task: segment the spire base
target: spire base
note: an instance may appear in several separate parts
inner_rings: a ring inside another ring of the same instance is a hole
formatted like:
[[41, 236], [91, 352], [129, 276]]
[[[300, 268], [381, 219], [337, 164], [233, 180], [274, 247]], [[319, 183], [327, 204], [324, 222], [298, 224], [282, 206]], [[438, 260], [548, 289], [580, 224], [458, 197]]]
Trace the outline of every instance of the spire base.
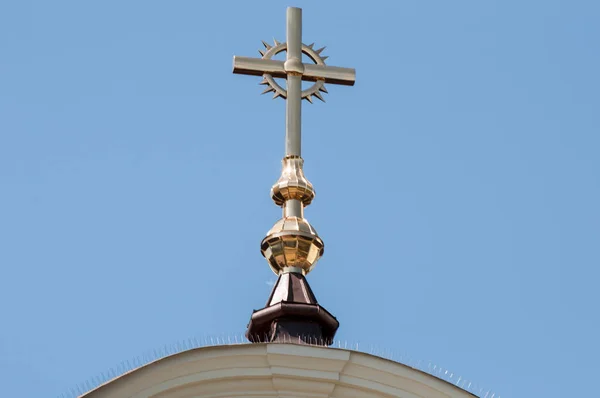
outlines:
[[246, 336], [252, 343], [267, 342], [296, 342], [300, 344], [324, 345], [331, 345], [335, 334], [339, 326], [337, 319], [324, 308], [319, 305], [303, 274], [290, 272], [280, 275], [265, 308], [253, 312], [247, 331]]

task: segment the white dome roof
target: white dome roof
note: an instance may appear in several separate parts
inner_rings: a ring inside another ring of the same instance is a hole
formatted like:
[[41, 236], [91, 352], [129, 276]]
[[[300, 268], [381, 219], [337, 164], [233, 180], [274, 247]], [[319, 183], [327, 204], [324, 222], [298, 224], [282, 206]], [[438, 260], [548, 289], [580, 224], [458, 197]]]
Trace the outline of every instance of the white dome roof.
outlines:
[[341, 349], [292, 344], [270, 343], [215, 346], [189, 350], [157, 360], [120, 376], [83, 395], [86, 398], [235, 398], [239, 397], [324, 398], [388, 398], [392, 397], [413, 398], [425, 397], [429, 398], [468, 397], [475, 396], [452, 384], [402, 364], [364, 353]]

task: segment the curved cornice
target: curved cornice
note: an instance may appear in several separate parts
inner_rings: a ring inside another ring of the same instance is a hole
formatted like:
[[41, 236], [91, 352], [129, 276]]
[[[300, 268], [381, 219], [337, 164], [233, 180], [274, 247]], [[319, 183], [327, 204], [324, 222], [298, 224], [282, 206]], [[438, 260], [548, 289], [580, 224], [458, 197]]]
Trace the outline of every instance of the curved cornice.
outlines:
[[471, 398], [475, 396], [452, 384], [410, 367], [390, 360], [359, 352], [340, 349], [291, 344], [265, 344], [228, 345], [199, 348], [186, 351], [157, 360], [120, 376], [81, 396], [87, 398], [197, 398], [278, 397], [293, 398], [297, 397], [330, 398], [388, 398], [392, 397], [413, 398], [425, 397], [430, 398]]

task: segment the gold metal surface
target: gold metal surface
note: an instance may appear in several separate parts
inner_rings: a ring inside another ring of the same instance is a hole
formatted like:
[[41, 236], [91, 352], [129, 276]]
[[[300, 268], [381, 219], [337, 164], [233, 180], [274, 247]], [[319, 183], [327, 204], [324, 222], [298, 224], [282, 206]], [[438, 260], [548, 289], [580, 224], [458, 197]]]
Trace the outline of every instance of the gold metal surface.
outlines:
[[299, 200], [306, 206], [310, 204], [314, 198], [315, 192], [311, 183], [306, 178], [302, 169], [304, 161], [300, 156], [291, 156], [282, 159], [282, 171], [281, 176], [271, 189], [271, 197], [278, 206], [282, 206], [286, 200], [294, 199]]
[[278, 274], [292, 267], [302, 270], [303, 274], [310, 272], [324, 252], [324, 245], [317, 233], [307, 220], [303, 218], [303, 208], [311, 203], [314, 198], [315, 194], [312, 184], [308, 181], [303, 172], [303, 159], [299, 156], [287, 156], [282, 161], [282, 170], [280, 178], [271, 189], [271, 196], [275, 203], [284, 208], [284, 217], [273, 226], [261, 243], [261, 250], [273, 271]]
[[268, 233], [261, 243], [261, 252], [268, 262], [273, 271], [278, 274], [288, 267], [296, 267], [301, 269], [305, 275], [312, 270], [318, 260], [322, 255], [324, 251], [324, 245], [317, 233], [306, 219], [298, 217], [284, 217], [278, 221]]

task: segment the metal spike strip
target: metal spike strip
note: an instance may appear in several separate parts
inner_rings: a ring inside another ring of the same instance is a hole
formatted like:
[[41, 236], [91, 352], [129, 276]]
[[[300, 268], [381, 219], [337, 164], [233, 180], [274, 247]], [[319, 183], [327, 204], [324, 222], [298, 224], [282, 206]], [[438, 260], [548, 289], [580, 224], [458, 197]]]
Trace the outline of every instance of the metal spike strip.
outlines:
[[[190, 339], [178, 341], [170, 345], [165, 345], [158, 350], [152, 349], [130, 360], [123, 361], [120, 365], [110, 368], [108, 373], [102, 372], [97, 376], [91, 378], [82, 383], [78, 383], [66, 393], [61, 394], [56, 398], [75, 398], [92, 390], [112, 379], [152, 362], [177, 353], [198, 348], [223, 344], [227, 341], [228, 345], [245, 344], [252, 343], [242, 334], [240, 335], [230, 335], [218, 337], [204, 337], [202, 341], [195, 337]], [[371, 344], [369, 352], [361, 350], [358, 342], [349, 344], [348, 341], [334, 340], [332, 344], [333, 349], [345, 349], [353, 351], [371, 353], [383, 353], [387, 359], [400, 358], [398, 362], [451, 383], [464, 390], [478, 395], [482, 398], [502, 398], [494, 392], [440, 367], [429, 361], [427, 367], [422, 360], [413, 360], [407, 354], [395, 355], [393, 350], [387, 349], [383, 350]], [[298, 341], [290, 339], [279, 343], [310, 345], [322, 347], [323, 342], [314, 339], [310, 340], [305, 336], [300, 336]], [[188, 347], [183, 349], [180, 347]]]

